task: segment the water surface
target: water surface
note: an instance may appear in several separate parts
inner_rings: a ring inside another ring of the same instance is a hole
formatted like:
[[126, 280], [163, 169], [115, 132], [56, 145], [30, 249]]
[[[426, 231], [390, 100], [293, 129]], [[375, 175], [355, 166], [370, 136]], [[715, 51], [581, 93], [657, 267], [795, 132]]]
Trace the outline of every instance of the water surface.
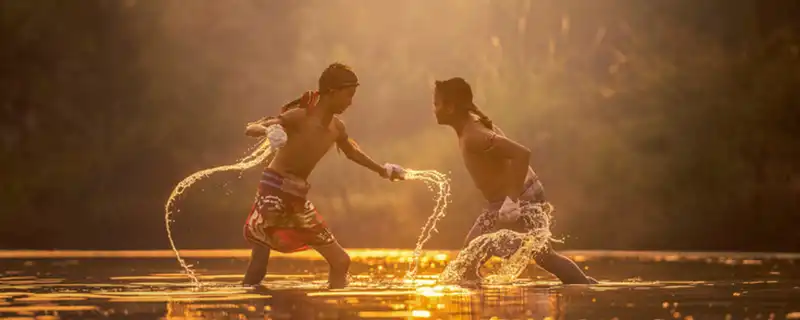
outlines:
[[[182, 274], [170, 251], [0, 251], [0, 317], [27, 319], [333, 319], [397, 319], [420, 318], [443, 319], [800, 319], [800, 254], [640, 252], [601, 251], [585, 252], [566, 252], [588, 273], [604, 283], [594, 286], [563, 286], [553, 277], [532, 265], [518, 281], [511, 285], [470, 288], [435, 285], [433, 278], [456, 253], [444, 251], [428, 251], [421, 264], [420, 278], [414, 283], [401, 279], [408, 268], [411, 252], [399, 250], [349, 250], [353, 259], [351, 286], [343, 290], [326, 290], [327, 264], [313, 252], [276, 256], [271, 260], [270, 273], [262, 288], [246, 288], [238, 285], [249, 254], [248, 250], [188, 250], [181, 252], [196, 268], [204, 285], [198, 289]], [[498, 264], [494, 260], [486, 267], [489, 271]]]

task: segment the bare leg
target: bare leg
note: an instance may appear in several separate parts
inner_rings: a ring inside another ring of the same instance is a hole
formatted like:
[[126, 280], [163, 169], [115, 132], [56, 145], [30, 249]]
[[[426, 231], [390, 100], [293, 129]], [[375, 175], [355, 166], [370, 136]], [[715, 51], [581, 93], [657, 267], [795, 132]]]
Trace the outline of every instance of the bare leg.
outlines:
[[465, 249], [473, 239], [482, 235], [490, 232], [494, 228], [495, 222], [493, 218], [489, 214], [483, 213], [477, 218], [465, 239], [463, 246]]
[[[533, 256], [538, 265], [546, 271], [555, 275], [563, 284], [596, 284], [597, 280], [586, 276], [578, 266], [568, 258], [555, 252], [549, 244], [543, 251], [538, 253]], [[503, 233], [498, 233], [499, 238], [492, 239], [490, 243], [486, 242], [491, 240], [485, 237], [472, 245], [486, 248], [485, 256], [477, 257], [476, 261], [468, 264], [465, 276], [465, 280], [469, 281], [479, 279], [478, 269], [493, 256], [500, 257], [507, 260], [513, 253], [517, 251], [522, 243], [521, 239], [512, 239], [505, 237]]]
[[595, 284], [598, 282], [591, 277], [587, 277], [580, 268], [570, 259], [556, 252], [550, 247], [548, 245], [548, 248], [534, 256], [536, 263], [543, 269], [559, 278], [560, 281], [564, 284]]
[[313, 248], [322, 255], [329, 264], [330, 268], [329, 275], [329, 289], [337, 289], [344, 288], [347, 284], [347, 277], [350, 264], [350, 257], [337, 241], [330, 244], [322, 246], [314, 246]]
[[[491, 215], [484, 211], [476, 220], [465, 239], [462, 250], [467, 248], [474, 239], [487, 233], [491, 232], [495, 224], [495, 220]], [[464, 276], [466, 281], [475, 281], [481, 278], [479, 272], [480, 268], [489, 260], [494, 253], [494, 249], [490, 251], [486, 256], [478, 258], [477, 262], [469, 265]], [[478, 246], [483, 246], [479, 244], [475, 244]]]
[[267, 247], [255, 244], [251, 252], [251, 257], [249, 265], [243, 280], [243, 285], [259, 285], [266, 275], [268, 262], [271, 250]]

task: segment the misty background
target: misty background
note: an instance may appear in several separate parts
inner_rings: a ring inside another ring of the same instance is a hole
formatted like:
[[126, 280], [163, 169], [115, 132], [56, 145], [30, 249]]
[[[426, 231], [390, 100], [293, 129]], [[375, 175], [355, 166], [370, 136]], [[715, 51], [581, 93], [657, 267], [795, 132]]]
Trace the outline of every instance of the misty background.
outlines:
[[[316, 87], [319, 73], [335, 60], [352, 66], [362, 81], [352, 107], [343, 115], [351, 136], [378, 162], [394, 162], [413, 169], [432, 169], [452, 173], [452, 205], [427, 248], [458, 248], [483, 204], [462, 164], [452, 129], [437, 125], [432, 113], [432, 81], [461, 75], [473, 85], [478, 106], [508, 134], [533, 150], [532, 163], [556, 209], [554, 233], [566, 241], [556, 249], [626, 249], [800, 251], [800, 25], [800, 1], [639, 1], [451, 0], [165, 1], [14, 1], [0, 2], [0, 249], [168, 249], [164, 225], [164, 204], [175, 184], [199, 169], [233, 163], [256, 141], [243, 136], [246, 122], [278, 112], [281, 105]], [[344, 247], [412, 247], [433, 206], [433, 194], [420, 181], [388, 182], [331, 151], [311, 176], [311, 197]], [[260, 168], [218, 174], [195, 185], [182, 199], [173, 226], [179, 248], [243, 248], [242, 225], [252, 204]]]

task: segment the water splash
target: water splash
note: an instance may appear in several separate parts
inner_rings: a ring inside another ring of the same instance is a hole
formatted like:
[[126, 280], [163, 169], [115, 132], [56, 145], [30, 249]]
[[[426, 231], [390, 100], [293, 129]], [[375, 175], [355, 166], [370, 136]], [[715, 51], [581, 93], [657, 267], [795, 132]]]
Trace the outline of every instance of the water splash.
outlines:
[[445, 216], [450, 194], [450, 179], [444, 174], [434, 170], [415, 170], [407, 169], [405, 175], [405, 180], [420, 180], [426, 183], [429, 189], [435, 193], [434, 199], [436, 203], [434, 207], [433, 212], [426, 222], [417, 241], [413, 255], [412, 262], [406, 275], [406, 279], [413, 279], [418, 271], [420, 256], [424, 245], [431, 237], [434, 232], [439, 232], [436, 228], [437, 222]]
[[182, 180], [173, 190], [165, 205], [165, 224], [169, 241], [176, 258], [186, 274], [194, 284], [199, 285], [201, 284], [196, 274], [191, 265], [187, 264], [180, 254], [176, 246], [172, 236], [171, 227], [173, 211], [178, 212], [174, 210], [177, 198], [189, 187], [198, 181], [211, 175], [218, 172], [239, 170], [243, 171], [263, 163], [267, 162], [269, 157], [274, 154], [269, 147], [269, 141], [265, 139], [254, 145], [250, 154], [240, 159], [234, 164], [221, 166], [202, 170], [191, 175]]
[[[174, 210], [177, 198], [189, 187], [200, 180], [218, 172], [238, 170], [243, 171], [262, 163], [268, 162], [270, 156], [274, 154], [269, 147], [269, 142], [265, 139], [252, 147], [252, 152], [234, 164], [202, 170], [191, 175], [180, 182], [173, 190], [165, 206], [165, 222], [169, 241], [176, 258], [186, 274], [195, 285], [201, 284], [191, 265], [187, 264], [180, 254], [174, 242], [171, 231], [172, 214], [180, 210]], [[412, 268], [408, 274], [411, 278], [416, 274], [422, 249], [425, 244], [436, 230], [436, 223], [445, 216], [446, 209], [449, 202], [450, 190], [449, 180], [446, 175], [434, 170], [418, 170], [406, 169], [404, 179], [409, 180], [419, 180], [425, 182], [429, 189], [435, 193], [434, 199], [436, 203], [433, 210], [433, 214], [429, 217], [420, 235], [414, 252]]]
[[439, 276], [439, 283], [458, 283], [465, 280], [469, 281], [478, 275], [478, 270], [485, 261], [492, 256], [505, 257], [499, 269], [495, 273], [484, 278], [484, 282], [495, 284], [512, 282], [524, 271], [533, 255], [545, 249], [551, 241], [560, 241], [553, 238], [550, 229], [553, 207], [548, 203], [533, 203], [524, 205], [521, 209], [528, 226], [534, 226], [525, 233], [504, 229], [482, 235], [472, 240], [445, 269]]

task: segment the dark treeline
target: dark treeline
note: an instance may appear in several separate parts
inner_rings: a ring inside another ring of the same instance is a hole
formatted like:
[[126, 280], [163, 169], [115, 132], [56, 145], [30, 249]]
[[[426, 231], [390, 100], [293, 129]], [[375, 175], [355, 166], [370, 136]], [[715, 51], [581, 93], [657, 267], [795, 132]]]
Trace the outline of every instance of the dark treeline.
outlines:
[[[566, 238], [563, 248], [800, 251], [800, 87], [800, 1], [555, 1], [519, 0], [474, 2], [416, 0], [398, 3], [341, 0], [292, 2], [286, 1], [0, 1], [0, 249], [25, 248], [149, 249], [167, 247], [162, 208], [174, 184], [198, 169], [229, 163], [243, 156], [253, 141], [242, 135], [245, 122], [279, 111], [279, 107], [313, 85], [323, 67], [336, 59], [352, 65], [363, 81], [354, 106], [344, 116], [350, 132], [374, 158], [416, 168], [453, 172], [453, 205], [431, 247], [457, 248], [481, 205], [458, 156], [452, 131], [435, 125], [431, 109], [431, 80], [463, 75], [475, 86], [477, 104], [505, 131], [532, 149], [534, 169], [538, 172], [557, 211], [555, 231]], [[345, 247], [411, 247], [431, 208], [431, 195], [420, 182], [388, 183], [331, 152], [314, 174], [312, 197]], [[242, 173], [222, 173], [200, 183], [181, 200], [175, 226], [180, 247], [244, 247], [240, 229], [252, 200], [257, 169]]]

